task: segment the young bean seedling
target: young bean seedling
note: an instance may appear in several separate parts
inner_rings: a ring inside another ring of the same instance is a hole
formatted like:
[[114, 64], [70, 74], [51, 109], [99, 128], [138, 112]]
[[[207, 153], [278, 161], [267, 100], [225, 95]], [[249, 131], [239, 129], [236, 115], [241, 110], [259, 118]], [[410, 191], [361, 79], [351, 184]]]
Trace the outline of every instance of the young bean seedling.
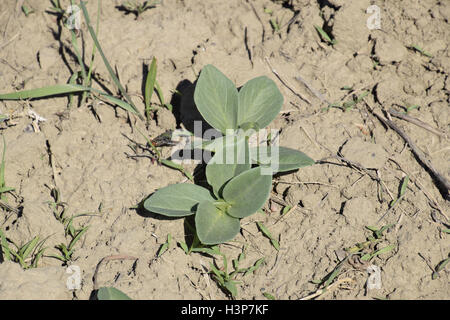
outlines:
[[157, 191], [144, 201], [144, 208], [149, 211], [171, 217], [182, 217], [195, 214], [196, 235], [201, 243], [208, 245], [223, 243], [231, 240], [240, 232], [240, 219], [250, 216], [261, 208], [269, 197], [272, 183], [272, 173], [289, 171], [314, 164], [313, 160], [300, 151], [264, 143], [253, 147], [249, 147], [249, 138], [261, 129], [269, 125], [282, 108], [283, 97], [276, 85], [272, 80], [264, 76], [250, 80], [238, 91], [234, 83], [212, 65], [207, 65], [203, 69], [199, 77], [194, 94], [195, 103], [202, 116], [212, 127], [221, 132], [222, 136], [196, 146], [215, 153], [206, 167], [206, 177], [210, 187], [209, 189], [197, 185], [185, 183], [170, 185]]

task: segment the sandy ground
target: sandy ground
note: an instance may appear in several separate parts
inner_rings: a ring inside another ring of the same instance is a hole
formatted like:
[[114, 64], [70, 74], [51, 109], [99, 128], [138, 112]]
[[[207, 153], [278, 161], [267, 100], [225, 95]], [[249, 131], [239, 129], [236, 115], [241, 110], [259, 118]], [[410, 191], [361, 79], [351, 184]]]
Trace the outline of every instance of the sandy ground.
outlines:
[[[369, 263], [381, 268], [382, 289], [367, 290], [367, 263], [359, 260], [344, 264], [333, 289], [316, 299], [450, 299], [448, 267], [432, 280], [433, 269], [450, 254], [449, 235], [441, 231], [448, 228], [450, 208], [430, 175], [417, 160], [399, 135], [381, 123], [367, 108], [403, 111], [406, 106], [419, 105], [407, 114], [428, 124], [443, 134], [439, 135], [404, 120], [392, 119], [426, 155], [443, 176], [450, 179], [449, 117], [450, 67], [449, 38], [450, 5], [448, 1], [368, 1], [291, 1], [246, 0], [163, 0], [157, 7], [146, 12], [138, 19], [115, 8], [122, 1], [103, 1], [98, 37], [109, 60], [142, 112], [143, 67], [154, 55], [158, 60], [158, 80], [167, 99], [171, 99], [178, 112], [187, 105], [173, 93], [176, 88], [186, 97], [204, 64], [212, 63], [239, 86], [255, 76], [265, 75], [275, 80], [285, 99], [283, 111], [270, 126], [281, 130], [280, 145], [302, 150], [316, 160], [339, 154], [369, 169], [361, 170], [332, 158], [296, 172], [275, 177], [273, 193], [265, 212], [244, 220], [241, 234], [233, 242], [220, 246], [230, 259], [236, 257], [246, 244], [246, 257], [242, 264], [247, 267], [263, 256], [266, 261], [254, 274], [238, 277], [238, 299], [264, 299], [264, 291], [279, 299], [301, 299], [317, 291], [316, 283], [332, 272], [342, 258], [342, 250], [363, 242], [372, 234], [365, 226], [380, 226], [396, 223], [371, 250], [392, 246], [392, 250], [374, 257]], [[103, 104], [67, 108], [67, 98], [52, 98], [25, 102], [0, 102], [0, 113], [10, 115], [11, 121], [1, 124], [7, 146], [5, 180], [15, 191], [6, 195], [8, 204], [19, 209], [15, 212], [3, 208], [0, 214], [0, 227], [9, 240], [22, 244], [37, 236], [47, 238], [45, 255], [35, 269], [23, 270], [19, 264], [7, 261], [0, 263], [0, 299], [88, 299], [94, 287], [93, 278], [96, 267], [102, 258], [113, 255], [131, 255], [138, 260], [115, 260], [103, 263], [97, 275], [98, 286], [114, 286], [135, 299], [227, 299], [226, 295], [208, 275], [205, 269], [213, 259], [201, 254], [186, 255], [174, 242], [183, 241], [186, 235], [183, 219], [167, 220], [132, 208], [158, 188], [186, 180], [180, 172], [153, 163], [148, 158], [130, 159], [130, 139], [146, 143], [134, 126], [154, 137], [180, 124], [176, 117], [166, 109], [160, 108], [147, 130], [143, 122], [133, 117], [131, 127], [125, 111]], [[67, 82], [73, 71], [79, 69], [73, 53], [68, 30], [59, 31], [56, 17], [45, 12], [50, 1], [33, 1], [34, 13], [27, 17], [16, 6], [16, 1], [7, 0], [0, 3], [0, 93]], [[48, 255], [59, 253], [55, 246], [70, 241], [48, 204], [52, 199], [49, 187], [59, 188], [68, 216], [88, 212], [100, 213], [96, 216], [76, 218], [74, 225], [90, 227], [75, 247], [72, 264], [80, 268], [81, 287], [77, 290], [67, 290], [67, 266]], [[344, 86], [352, 87], [358, 96], [366, 90], [371, 93], [364, 100], [345, 112], [338, 108], [325, 109], [326, 101], [340, 103], [353, 99]], [[98, 55], [95, 64], [96, 87], [104, 86], [114, 93], [118, 92]], [[369, 29], [366, 24], [370, 16], [365, 9], [374, 4], [380, 8], [381, 29]], [[405, 195], [382, 221], [377, 222], [387, 211], [392, 198], [397, 198], [400, 186], [406, 174], [411, 178]], [[279, 252], [258, 230], [255, 221], [262, 221], [280, 242]], [[333, 47], [321, 39], [313, 25], [323, 27], [338, 41]], [[48, 120], [39, 124], [40, 132], [30, 130], [30, 109]], [[156, 254], [170, 232], [174, 240], [168, 251], [158, 258]], [[87, 57], [93, 45], [84, 24], [79, 44], [84, 38]], [[90, 1], [88, 7], [92, 20], [97, 16], [96, 1]], [[280, 220], [284, 203], [296, 208]], [[409, 48], [417, 44], [433, 57], [429, 57]], [[280, 22], [280, 32], [273, 32], [269, 19]], [[163, 155], [170, 156], [170, 148], [164, 148]], [[304, 82], [321, 94], [313, 94]], [[191, 173], [196, 165], [187, 165]]]

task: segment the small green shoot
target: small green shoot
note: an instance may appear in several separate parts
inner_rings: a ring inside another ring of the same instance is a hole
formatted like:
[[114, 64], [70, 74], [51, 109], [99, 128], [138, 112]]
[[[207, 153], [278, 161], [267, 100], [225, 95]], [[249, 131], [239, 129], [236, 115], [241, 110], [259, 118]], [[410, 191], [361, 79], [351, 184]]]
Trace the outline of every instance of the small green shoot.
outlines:
[[375, 238], [373, 239], [381, 239], [383, 235], [384, 232], [389, 229], [393, 227], [395, 224], [384, 225], [381, 229], [377, 229], [376, 227], [370, 226], [366, 226], [366, 230], [367, 229], [371, 231], [372, 231]]
[[391, 207], [395, 206], [399, 200], [401, 200], [404, 196], [406, 192], [409, 181], [409, 176], [405, 176], [400, 187], [399, 195], [396, 199], [391, 201], [390, 206]]
[[161, 159], [160, 163], [168, 167], [179, 171], [184, 175], [191, 181], [194, 182], [194, 179], [191, 173], [188, 172], [183, 166], [172, 161], [167, 159]]
[[[172, 112], [173, 111], [173, 107], [170, 103], [166, 103], [164, 97], [162, 90], [159, 85], [158, 81], [155, 81], [155, 89], [157, 93], [157, 95], [160, 101], [160, 104], [165, 107], [170, 111]], [[179, 95], [179, 91], [175, 90], [174, 94], [175, 93], [178, 93]]]
[[157, 256], [158, 258], [162, 256], [169, 248], [171, 244], [172, 237], [170, 233], [169, 233], [167, 237], [167, 241], [163, 244], [161, 246], [158, 252]]
[[15, 189], [11, 187], [7, 187], [5, 181], [5, 162], [6, 146], [6, 142], [3, 134], [2, 133], [3, 144], [3, 148], [2, 159], [0, 165], [0, 200], [5, 202], [7, 201], [6, 196], [3, 194], [9, 192], [16, 190]]
[[73, 236], [71, 233], [72, 239], [68, 245], [62, 243], [56, 246], [56, 248], [60, 251], [61, 255], [56, 255], [52, 254], [48, 257], [52, 257], [57, 259], [61, 261], [66, 264], [71, 261], [73, 261], [74, 246], [80, 239], [83, 234], [88, 230], [89, 226], [76, 230], [75, 230]]
[[257, 225], [259, 229], [263, 234], [265, 236], [269, 239], [273, 247], [278, 251], [279, 251], [280, 247], [278, 240], [277, 240], [273, 237], [269, 231], [264, 225], [262, 222], [256, 222]]
[[[327, 111], [331, 108], [337, 108], [342, 110], [345, 112], [351, 109], [356, 105], [362, 101], [370, 92], [368, 91], [364, 91], [361, 95], [352, 97], [352, 100], [345, 102], [342, 104], [338, 103], [334, 103], [330, 104], [326, 107], [322, 108], [322, 111]], [[347, 90], [353, 90], [350, 88], [348, 89], [344, 89]]]
[[50, 11], [63, 15], [65, 12], [61, 5], [60, 0], [51, 0], [53, 7], [50, 8]]
[[40, 259], [43, 255], [46, 248], [42, 247], [47, 239], [39, 240], [41, 239], [37, 236], [31, 240], [23, 245], [19, 246], [11, 241], [11, 242], [17, 249], [11, 249], [4, 234], [0, 229], [0, 244], [3, 255], [6, 261], [11, 261], [19, 263], [23, 269], [36, 268], [38, 263]]
[[415, 50], [423, 55], [428, 57], [431, 58], [433, 57], [432, 54], [429, 53], [422, 49], [420, 46], [416, 45], [411, 45], [411, 48]]
[[314, 26], [321, 37], [324, 41], [331, 45], [335, 45], [337, 42], [337, 40], [335, 39], [331, 39], [331, 37], [320, 27], [316, 25]]
[[435, 268], [435, 270], [432, 275], [432, 279], [434, 280], [438, 278], [439, 276], [439, 272], [443, 270], [450, 261], [450, 255], [449, 253], [449, 257], [440, 262]]
[[333, 282], [336, 277], [340, 274], [341, 270], [349, 258], [351, 256], [349, 255], [336, 265], [332, 272], [331, 272], [321, 280], [317, 282], [319, 286], [323, 285], [324, 291], [326, 291], [327, 287]]
[[210, 264], [212, 276], [213, 278], [223, 290], [229, 294], [234, 298], [238, 297], [237, 296], [237, 289], [236, 284], [240, 283], [237, 280], [237, 275], [243, 273], [245, 276], [256, 271], [260, 267], [264, 261], [264, 257], [258, 260], [251, 266], [247, 268], [241, 268], [240, 265], [245, 258], [245, 246], [242, 250], [237, 259], [232, 260], [233, 271], [229, 273], [228, 270], [228, 260], [226, 256], [216, 247], [211, 251], [207, 252], [213, 256], [216, 255], [221, 255], [223, 263], [223, 268], [220, 268], [216, 265], [212, 263]]
[[411, 106], [406, 106], [405, 108], [405, 112], [403, 113], [407, 114], [412, 110], [420, 108], [420, 106], [418, 105], [409, 105]]
[[89, 226], [84, 227], [80, 228], [76, 228], [73, 224], [74, 220], [79, 217], [92, 216], [98, 216], [101, 211], [101, 205], [99, 206], [98, 213], [83, 213], [74, 215], [70, 217], [66, 217], [66, 204], [61, 201], [60, 191], [56, 188], [51, 189], [51, 195], [55, 201], [49, 201], [48, 203], [55, 217], [60, 223], [64, 225], [65, 235], [70, 237], [70, 241], [67, 245], [62, 243], [55, 247], [60, 251], [61, 255], [56, 255], [54, 254], [48, 255], [61, 261], [66, 264], [71, 261], [73, 261], [74, 248], [76, 244], [80, 239], [88, 230]]
[[21, 8], [26, 17], [27, 17], [31, 14], [36, 12], [35, 11], [32, 7], [25, 4], [23, 4]]
[[131, 0], [129, 1], [124, 2], [120, 8], [124, 9], [127, 13], [132, 13], [134, 14], [136, 18], [134, 19], [138, 20], [142, 13], [150, 9], [155, 8], [158, 3], [159, 5], [158, 1], [149, 2], [151, 1], [146, 1], [142, 2], [135, 0]]
[[289, 205], [288, 205], [284, 207], [281, 212], [281, 216], [283, 216], [289, 212], [293, 207]]
[[365, 91], [360, 95], [359, 96], [354, 98], [352, 101], [350, 101], [343, 103], [342, 108], [345, 111], [347, 111], [351, 109], [357, 104], [363, 100], [370, 92], [369, 91]]
[[178, 244], [183, 250], [186, 254], [187, 255], [189, 255], [190, 251], [186, 243], [182, 241], [178, 242]]
[[374, 251], [376, 252], [366, 254], [361, 257], [361, 260], [364, 261], [369, 261], [373, 258], [381, 254], [389, 252], [395, 248], [397, 246], [393, 245], [389, 245], [389, 246], [381, 248], [381, 249]]
[[104, 53], [96, 36], [96, 34], [91, 24], [88, 12], [85, 5], [84, 1], [80, 1], [80, 5], [87, 24], [88, 30], [94, 42], [95, 46], [99, 52], [108, 71], [110, 75], [114, 82], [133, 110], [136, 115], [142, 120], [144, 119], [140, 113], [135, 106], [132, 100], [120, 82], [113, 70]]
[[276, 298], [271, 294], [267, 292], [263, 292], [263, 295], [266, 299], [271, 300], [276, 300]]
[[275, 33], [279, 33], [280, 31], [280, 25], [278, 21], [278, 19], [272, 18], [271, 20], [270, 18], [270, 23], [272, 28]]
[[151, 117], [150, 112], [152, 111], [151, 108], [151, 99], [155, 86], [156, 77], [157, 69], [157, 62], [155, 56], [152, 60], [148, 73], [146, 80], [145, 89], [145, 110], [147, 119], [147, 123], [150, 121]]

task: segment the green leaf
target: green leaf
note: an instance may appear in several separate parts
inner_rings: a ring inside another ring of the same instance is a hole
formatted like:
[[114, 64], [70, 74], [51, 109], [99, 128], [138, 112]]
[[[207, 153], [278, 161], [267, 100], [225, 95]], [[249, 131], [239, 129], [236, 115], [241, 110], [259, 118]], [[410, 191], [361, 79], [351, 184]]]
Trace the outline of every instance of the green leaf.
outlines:
[[76, 235], [72, 240], [69, 245], [68, 248], [70, 256], [71, 255], [74, 245], [76, 244], [84, 233], [86, 233], [89, 228], [89, 226], [82, 228]]
[[161, 246], [159, 251], [158, 252], [157, 257], [159, 257], [164, 253], [166, 252], [169, 246], [169, 245], [167, 242], [165, 243]]
[[284, 147], [280, 147], [276, 148], [268, 146], [251, 147], [250, 150], [251, 157], [253, 162], [262, 165], [270, 165], [274, 173], [278, 172], [282, 172], [289, 171], [308, 166], [312, 165], [316, 162], [301, 151], [300, 151]]
[[167, 216], [179, 217], [191, 215], [195, 213], [198, 203], [202, 201], [215, 201], [208, 190], [202, 187], [192, 184], [182, 183], [172, 185], [162, 188], [157, 191], [147, 199], [144, 201], [144, 208], [149, 211], [161, 214]]
[[127, 111], [128, 111], [134, 114], [138, 114], [139, 115], [132, 106], [128, 103], [122, 100], [99, 91], [92, 88], [92, 91], [97, 92], [100, 94], [100, 97], [108, 102], [116, 105]]
[[274, 81], [265, 76], [261, 76], [248, 81], [241, 89], [238, 96], [238, 126], [244, 125], [246, 123], [256, 123], [259, 128], [263, 128], [270, 124], [280, 111], [284, 100], [282, 95]]
[[189, 254], [189, 249], [186, 243], [181, 241], [179, 242], [178, 243], [183, 250], [186, 254]]
[[390, 245], [388, 246], [383, 248], [376, 251], [372, 253], [363, 255], [361, 258], [362, 261], [368, 261], [377, 256], [380, 254], [386, 253], [390, 251], [395, 248], [395, 245]]
[[198, 110], [206, 121], [213, 127], [225, 134], [227, 129], [237, 129], [238, 96], [238, 92], [233, 82], [229, 79], [215, 67], [212, 65], [207, 65], [202, 70], [199, 78], [197, 82], [194, 94], [194, 100]]
[[217, 151], [206, 167], [206, 175], [208, 183], [211, 185], [216, 196], [220, 198], [222, 190], [225, 185], [229, 180], [243, 172], [250, 169], [251, 165], [249, 159], [249, 151], [248, 142], [244, 139], [238, 140], [238, 136], [226, 136], [224, 141], [235, 140], [235, 144], [229, 147], [225, 146], [222, 150]]
[[178, 164], [170, 160], [166, 159], [162, 159], [160, 160], [161, 164], [162, 164], [168, 167], [179, 171], [183, 174], [190, 180], [193, 182], [194, 180], [193, 176], [180, 164]]
[[260, 258], [255, 262], [253, 266], [249, 267], [244, 274], [244, 276], [246, 276], [251, 273], [255, 272], [262, 264], [264, 262], [265, 258]]
[[400, 192], [400, 196], [403, 196], [406, 192], [409, 181], [409, 176], [407, 175], [404, 179], [401, 186]]
[[36, 246], [39, 240], [39, 237], [37, 236], [34, 238], [29, 242], [25, 245], [19, 250], [19, 254], [22, 258], [24, 260], [29, 256]]
[[84, 1], [80, 1], [80, 5], [87, 24], [88, 30], [96, 47], [99, 52], [106, 67], [113, 81], [121, 93], [129, 103], [135, 114], [137, 114], [142, 121], [144, 119], [133, 103], [130, 97], [122, 85], [114, 72], [111, 67], [104, 53], [96, 36], [95, 31], [91, 25], [89, 15]]
[[90, 88], [74, 84], [64, 84], [58, 85], [50, 86], [42, 88], [27, 90], [25, 90], [13, 93], [4, 94], [0, 94], [0, 100], [20, 100], [27, 99], [40, 98], [58, 95], [63, 95], [76, 93], [90, 90]]
[[151, 63], [148, 73], [145, 86], [145, 109], [147, 117], [147, 121], [150, 121], [151, 99], [155, 87], [156, 75], [157, 69], [156, 58], [154, 57]]
[[233, 298], [237, 297], [237, 289], [234, 281], [226, 281], [224, 284], [224, 286], [229, 292], [232, 296]]
[[205, 247], [200, 247], [202, 248], [194, 248], [190, 251], [194, 252], [198, 252], [211, 255], [212, 256], [213, 256], [217, 255], [217, 251], [216, 253], [213, 249]]
[[274, 296], [269, 293], [265, 292], [263, 292], [263, 296], [269, 300], [276, 300]]
[[91, 91], [99, 94], [101, 98], [113, 104], [117, 105], [125, 110], [138, 114], [132, 105], [122, 100], [109, 95], [99, 90], [92, 88], [74, 84], [62, 84], [35, 89], [19, 91], [19, 92], [4, 94], [0, 94], [0, 100], [20, 100], [27, 99], [42, 98], [54, 96], [59, 95], [69, 95], [69, 99], [72, 94]]
[[198, 239], [204, 244], [209, 245], [223, 243], [231, 240], [240, 232], [240, 224], [239, 220], [228, 215], [223, 211], [217, 208], [212, 201], [204, 201], [199, 204], [195, 218]]
[[132, 300], [131, 298], [121, 291], [115, 288], [111, 287], [103, 287], [98, 290], [97, 295], [97, 299], [100, 300]]
[[254, 213], [263, 206], [269, 196], [271, 187], [272, 179], [272, 175], [263, 175], [261, 171], [262, 167], [258, 167], [246, 171], [231, 179], [226, 185], [223, 190], [223, 197], [231, 206], [228, 208], [227, 213], [236, 218], [244, 218]]
[[1, 242], [0, 243], [0, 247], [4, 256], [4, 258], [6, 261], [10, 261], [11, 260], [10, 249], [4, 233], [0, 230], [0, 238]]
[[315, 25], [315, 27], [318, 32], [322, 38], [324, 40], [330, 44], [333, 45], [337, 43], [336, 39], [331, 39], [331, 37], [320, 27]]
[[273, 237], [269, 231], [264, 225], [263, 223], [259, 222], [257, 222], [257, 225], [260, 230], [266, 237], [270, 239], [272, 245], [278, 252], [280, 248], [280, 246], [278, 240], [277, 240]]

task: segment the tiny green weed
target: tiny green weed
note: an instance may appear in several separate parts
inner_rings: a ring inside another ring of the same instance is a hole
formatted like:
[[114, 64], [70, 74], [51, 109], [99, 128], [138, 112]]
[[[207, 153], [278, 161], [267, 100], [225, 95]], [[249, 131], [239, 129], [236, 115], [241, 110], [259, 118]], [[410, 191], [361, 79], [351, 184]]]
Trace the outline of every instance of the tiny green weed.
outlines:
[[15, 249], [11, 248], [6, 237], [4, 233], [0, 229], [0, 245], [4, 260], [16, 262], [20, 264], [23, 269], [36, 268], [38, 263], [46, 250], [43, 246], [47, 239], [40, 239], [37, 235], [31, 240], [22, 245], [18, 245], [10, 240], [9, 241], [14, 245]]
[[337, 41], [336, 39], [332, 39], [322, 28], [316, 25], [314, 26], [316, 30], [319, 34], [322, 39], [330, 45], [334, 45], [338, 42]]
[[135, 0], [131, 0], [129, 1], [125, 1], [119, 8], [119, 9], [124, 10], [127, 14], [131, 13], [135, 15], [137, 21], [140, 18], [141, 14], [150, 9], [155, 8], [158, 3], [160, 2], [156, 1], [145, 1], [143, 2]]
[[237, 258], [232, 260], [233, 271], [230, 272], [228, 271], [229, 267], [228, 259], [217, 247], [213, 247], [212, 251], [205, 251], [209, 254], [213, 256], [218, 254], [222, 259], [223, 267], [218, 267], [216, 259], [214, 263], [210, 263], [211, 272], [213, 280], [219, 285], [219, 287], [223, 290], [233, 298], [236, 298], [238, 294], [236, 285], [240, 283], [237, 279], [238, 274], [243, 274], [243, 277], [255, 272], [264, 262], [264, 258], [258, 259], [252, 266], [243, 268], [240, 266], [246, 257], [245, 252], [245, 246], [240, 253]]

